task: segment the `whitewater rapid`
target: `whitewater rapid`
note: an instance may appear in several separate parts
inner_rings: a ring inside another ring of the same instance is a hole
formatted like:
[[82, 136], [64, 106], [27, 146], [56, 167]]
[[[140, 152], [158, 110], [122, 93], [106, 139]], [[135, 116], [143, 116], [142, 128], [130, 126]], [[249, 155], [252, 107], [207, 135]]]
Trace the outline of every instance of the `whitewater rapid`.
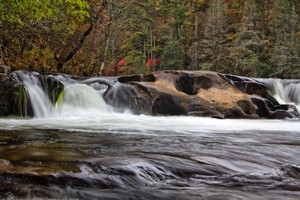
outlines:
[[[185, 116], [158, 116], [134, 115], [128, 111], [119, 114], [103, 100], [102, 95], [104, 88], [69, 79], [62, 78], [64, 89], [60, 100], [53, 104], [48, 98], [39, 81], [30, 74], [20, 74], [23, 78], [27, 90], [29, 94], [34, 114], [34, 118], [14, 117], [0, 118], [0, 183], [0, 198], [7, 199], [49, 198], [58, 199], [131, 199], [135, 200], [146, 199], [239, 199], [243, 200], [258, 199], [299, 199], [300, 171], [299, 154], [300, 146], [300, 119], [279, 120], [219, 119]], [[289, 96], [288, 100], [297, 96], [290, 93], [283, 93]], [[36, 112], [39, 108], [44, 112]]]
[[296, 106], [297, 109], [300, 113], [300, 81], [298, 80], [292, 80], [272, 79], [256, 79], [260, 82], [264, 83], [271, 91], [276, 100], [281, 104], [290, 104]]
[[65, 112], [60, 115], [44, 118], [22, 119], [10, 119], [4, 118], [0, 119], [0, 128], [7, 130], [36, 129], [57, 129], [73, 131], [82, 131], [95, 132], [106, 129], [111, 131], [126, 130], [134, 134], [135, 131], [149, 133], [151, 134], [151, 131], [157, 131], [174, 134], [200, 134], [212, 132], [218, 132], [222, 133], [229, 132], [246, 132], [258, 130], [262, 131], [281, 132], [289, 132], [300, 131], [300, 120], [244, 120], [230, 119], [222, 120], [209, 118], [189, 117], [185, 117], [181, 116], [177, 117], [148, 116], [144, 115], [135, 115], [128, 113], [100, 113], [95, 110], [76, 110], [76, 114]]
[[[150, 133], [154, 131], [176, 134], [176, 133], [193, 134], [198, 134], [206, 132], [241, 132], [257, 130], [264, 131], [280, 132], [284, 131], [287, 132], [300, 131], [300, 126], [299, 119], [283, 120], [260, 120], [228, 119], [224, 120], [196, 117], [176, 116], [157, 116], [135, 115], [131, 114], [130, 111], [122, 113], [118, 113], [104, 101], [102, 97], [105, 87], [98, 87], [102, 85], [96, 85], [94, 78], [84, 81], [93, 83], [93, 85], [89, 85], [81, 83], [68, 77], [57, 76], [56, 78], [64, 83], [64, 91], [62, 100], [53, 104], [50, 100], [40, 81], [34, 73], [30, 73], [18, 72], [18, 76], [26, 87], [34, 114], [34, 118], [0, 118], [0, 128], [8, 130], [27, 129], [57, 129], [73, 131], [87, 131], [96, 132], [100, 130], [128, 130], [128, 132], [145, 132]], [[300, 88], [297, 82], [288, 83], [275, 79], [260, 80], [270, 87], [278, 101], [282, 103], [289, 103], [293, 102], [300, 108]]]

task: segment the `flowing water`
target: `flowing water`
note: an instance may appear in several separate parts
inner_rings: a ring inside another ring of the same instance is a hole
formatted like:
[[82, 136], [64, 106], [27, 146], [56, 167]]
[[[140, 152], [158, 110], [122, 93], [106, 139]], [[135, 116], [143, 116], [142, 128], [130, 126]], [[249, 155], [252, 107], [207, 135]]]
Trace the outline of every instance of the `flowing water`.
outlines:
[[[105, 103], [101, 96], [101, 87], [95, 86], [91, 87], [75, 81], [67, 81], [63, 102], [59, 105], [53, 105], [42, 98], [35, 98], [33, 107], [48, 107], [47, 112], [35, 112], [35, 118], [19, 118], [13, 117], [0, 119], [0, 198], [16, 199], [20, 198], [91, 199], [150, 199], [294, 199], [300, 199], [300, 119], [286, 120], [223, 120], [194, 117], [156, 117], [126, 113], [117, 113]], [[37, 87], [38, 83], [28, 83], [27, 87]]]
[[271, 89], [273, 93], [275, 98], [277, 99], [279, 103], [284, 104], [286, 103], [291, 104], [296, 106], [299, 112], [300, 112], [300, 80], [290, 80], [272, 79], [257, 79], [264, 83]]

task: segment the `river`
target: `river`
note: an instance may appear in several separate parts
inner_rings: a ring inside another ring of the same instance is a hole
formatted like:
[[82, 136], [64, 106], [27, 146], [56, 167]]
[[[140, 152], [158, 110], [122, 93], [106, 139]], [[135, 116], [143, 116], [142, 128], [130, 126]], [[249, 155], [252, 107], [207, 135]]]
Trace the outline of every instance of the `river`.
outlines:
[[80, 84], [71, 86], [66, 90], [64, 101], [61, 107], [51, 108], [51, 114], [30, 118], [9, 117], [0, 119], [0, 198], [15, 199], [47, 198], [54, 199], [102, 199], [107, 200], [128, 199], [132, 200], [149, 199], [226, 199], [230, 200], [263, 199], [300, 199], [300, 119], [280, 120], [224, 120], [195, 117], [173, 117], [134, 115], [129, 112], [123, 113], [116, 113], [101, 99], [87, 103], [96, 92]]

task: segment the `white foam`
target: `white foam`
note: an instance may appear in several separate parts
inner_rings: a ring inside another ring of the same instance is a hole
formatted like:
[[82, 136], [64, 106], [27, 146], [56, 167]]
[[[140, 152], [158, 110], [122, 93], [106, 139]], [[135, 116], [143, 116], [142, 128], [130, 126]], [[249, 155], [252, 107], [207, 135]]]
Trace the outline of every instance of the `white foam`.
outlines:
[[132, 133], [143, 133], [151, 134], [151, 131], [157, 131], [169, 134], [203, 134], [211, 132], [243, 132], [259, 130], [261, 131], [286, 132], [300, 132], [300, 125], [299, 120], [290, 121], [284, 120], [237, 120], [229, 119], [223, 120], [207, 118], [193, 117], [156, 117], [141, 115], [106, 113], [99, 114], [98, 112], [92, 111], [86, 111], [85, 115], [81, 113], [77, 115], [73, 114], [67, 115], [54, 116], [47, 118], [21, 119], [0, 119], [0, 129], [28, 129], [32, 128], [45, 129], [60, 129], [72, 131], [95, 131], [95, 132], [103, 130], [117, 131], [121, 130], [122, 131], [126, 130]]

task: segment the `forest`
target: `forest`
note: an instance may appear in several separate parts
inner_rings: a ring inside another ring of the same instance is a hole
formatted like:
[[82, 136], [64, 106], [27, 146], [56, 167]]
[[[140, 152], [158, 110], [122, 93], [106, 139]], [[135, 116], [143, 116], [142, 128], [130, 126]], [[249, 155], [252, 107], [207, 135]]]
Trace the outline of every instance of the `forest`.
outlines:
[[254, 77], [291, 78], [300, 78], [300, 0], [294, 0], [55, 0], [0, 0], [0, 63], [9, 66], [14, 70], [24, 69], [37, 71], [41, 73], [51, 73], [60, 72], [83, 76], [93, 76], [97, 75], [114, 76], [122, 74], [145, 73], [161, 70], [207, 70]]

